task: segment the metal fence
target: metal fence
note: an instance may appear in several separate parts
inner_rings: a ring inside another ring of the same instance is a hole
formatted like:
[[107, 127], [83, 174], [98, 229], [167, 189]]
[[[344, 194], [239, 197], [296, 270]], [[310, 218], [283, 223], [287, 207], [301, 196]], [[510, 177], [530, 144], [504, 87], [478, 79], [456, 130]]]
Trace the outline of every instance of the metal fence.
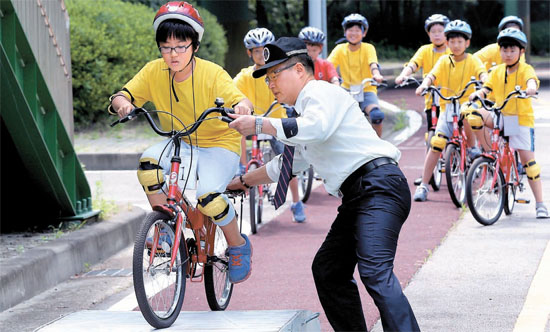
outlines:
[[64, 0], [10, 0], [20, 21], [25, 34], [34, 54], [41, 72], [44, 78], [67, 132], [72, 140], [74, 128], [73, 118], [72, 86], [69, 19]]

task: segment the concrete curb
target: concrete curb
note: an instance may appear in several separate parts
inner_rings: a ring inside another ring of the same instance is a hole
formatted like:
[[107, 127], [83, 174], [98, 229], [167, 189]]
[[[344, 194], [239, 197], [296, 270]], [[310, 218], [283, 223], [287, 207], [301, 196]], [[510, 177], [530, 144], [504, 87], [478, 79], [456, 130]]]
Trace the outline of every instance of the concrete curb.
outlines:
[[59, 240], [39, 246], [0, 264], [0, 312], [18, 304], [66, 280], [72, 275], [82, 272], [86, 265], [93, 265], [112, 255], [133, 243], [135, 235], [145, 216], [146, 212], [138, 208], [115, 215], [112, 219], [102, 221], [71, 233]]

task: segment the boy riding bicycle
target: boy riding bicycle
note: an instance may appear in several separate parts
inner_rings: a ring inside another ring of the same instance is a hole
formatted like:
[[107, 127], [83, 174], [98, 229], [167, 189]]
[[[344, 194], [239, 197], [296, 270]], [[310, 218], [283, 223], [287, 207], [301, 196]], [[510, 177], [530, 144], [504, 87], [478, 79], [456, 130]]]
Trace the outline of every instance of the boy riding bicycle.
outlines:
[[[527, 38], [520, 29], [508, 28], [501, 31], [497, 38], [497, 43], [500, 50], [500, 56], [503, 62], [492, 70], [482, 89], [470, 95], [470, 100], [477, 98], [486, 98], [490, 93], [497, 105], [501, 105], [507, 95], [519, 86], [521, 90], [525, 90], [527, 95], [535, 95], [538, 87], [539, 81], [532, 66], [520, 61], [520, 57], [524, 55], [527, 44]], [[518, 152], [536, 201], [536, 218], [548, 218], [548, 209], [543, 202], [542, 189], [542, 184], [540, 180], [540, 166], [535, 162], [534, 143], [534, 116], [531, 101], [528, 97], [527, 99], [517, 99], [509, 103], [501, 110], [506, 120], [504, 130], [509, 139], [510, 146]], [[491, 113], [483, 109], [479, 109], [467, 118], [472, 127], [481, 129], [484, 125], [492, 129], [494, 120]], [[484, 137], [484, 130], [476, 130], [476, 137], [484, 144], [491, 139]]]
[[[440, 58], [444, 55], [450, 54], [450, 50], [447, 46], [444, 31], [445, 26], [449, 23], [449, 19], [445, 16], [440, 14], [433, 14], [425, 20], [424, 28], [429, 37], [431, 43], [420, 47], [402, 71], [395, 79], [395, 83], [398, 85], [404, 82], [408, 77], [422, 68], [424, 78], [429, 73]], [[427, 128], [429, 132], [432, 125], [432, 119], [431, 106], [432, 102], [430, 93], [425, 96], [425, 110], [427, 121]], [[420, 184], [422, 179], [420, 176], [420, 179], [415, 180], [415, 184]], [[441, 111], [437, 108], [437, 115]]]
[[[366, 35], [369, 27], [367, 19], [360, 14], [354, 13], [344, 17], [342, 24], [347, 42], [336, 46], [331, 52], [328, 59], [338, 69], [343, 80], [342, 86], [347, 90], [353, 91], [361, 88], [361, 82], [366, 78], [373, 78], [376, 82], [381, 83], [383, 79], [378, 62], [375, 47], [371, 44], [361, 42]], [[383, 112], [379, 109], [377, 94], [377, 87], [368, 85], [363, 88], [363, 94], [359, 93], [360, 98], [359, 105], [361, 109], [369, 119], [378, 136], [381, 137], [382, 133], [382, 123], [385, 117]]]
[[323, 80], [340, 86], [340, 79], [332, 63], [320, 57], [323, 47], [323, 43], [326, 38], [324, 33], [320, 29], [313, 27], [304, 27], [297, 37], [306, 43], [308, 54], [313, 60], [315, 69], [314, 76], [317, 80]]
[[[492, 71], [492, 68], [503, 63], [503, 60], [501, 56], [500, 49], [498, 43], [493, 43], [484, 47], [477, 52], [473, 54], [473, 55], [481, 60], [488, 72]], [[506, 16], [499, 22], [498, 29], [499, 33], [503, 30], [509, 28], [514, 28], [523, 31], [523, 20], [516, 16]], [[525, 57], [523, 53], [520, 58], [520, 62], [525, 62]]]
[[[259, 115], [264, 114], [275, 99], [274, 95], [265, 83], [264, 79], [257, 79], [252, 76], [253, 71], [265, 64], [264, 57], [264, 46], [269, 43], [273, 42], [275, 39], [271, 31], [265, 28], [256, 28], [249, 31], [244, 38], [244, 44], [247, 49], [247, 53], [254, 63], [253, 65], [241, 70], [234, 79], [235, 85], [248, 99], [252, 101], [255, 109], [254, 114]], [[291, 206], [294, 221], [299, 223], [304, 222], [306, 218], [304, 210], [304, 206], [300, 199], [298, 191], [298, 179], [295, 177], [290, 180], [289, 187], [292, 194], [293, 202]], [[247, 164], [246, 141], [246, 137], [243, 136], [241, 142], [241, 167]], [[279, 154], [283, 152], [283, 144], [273, 138], [269, 141], [275, 154]], [[286, 118], [287, 116], [285, 108], [281, 106], [273, 111], [269, 116], [275, 118]], [[244, 174], [244, 170], [241, 170], [241, 174]]]
[[[471, 77], [475, 77], [484, 82], [486, 78], [486, 73], [482, 63], [470, 54], [465, 52], [466, 48], [469, 46], [472, 33], [470, 26], [466, 22], [459, 20], [455, 20], [446, 25], [444, 32], [451, 54], [440, 58], [434, 67], [426, 77], [416, 91], [416, 95], [421, 95], [430, 85], [434, 84], [442, 87], [442, 95], [449, 96], [459, 94], [470, 80]], [[416, 190], [414, 197], [414, 201], [426, 201], [428, 194], [428, 184], [441, 152], [445, 149], [448, 138], [452, 137], [452, 128], [450, 127], [444, 114], [444, 108], [447, 102], [443, 100], [441, 102], [441, 114], [438, 120], [435, 134], [430, 142], [431, 149], [426, 156], [422, 178], [422, 182]], [[467, 136], [469, 149], [468, 153], [471, 159], [478, 156], [482, 153], [475, 145], [475, 138], [469, 125], [465, 122], [464, 126]], [[461, 103], [467, 101], [469, 93], [467, 92], [460, 100]]]
[[[147, 101], [153, 102], [157, 109], [167, 111], [158, 115], [162, 129], [179, 131], [185, 128], [175, 117], [180, 120], [187, 126], [194, 123], [203, 110], [214, 106], [214, 100], [218, 97], [222, 97], [227, 105], [233, 107], [238, 114], [250, 114], [253, 105], [234, 85], [229, 75], [219, 66], [211, 62], [195, 57], [204, 31], [204, 24], [197, 10], [190, 3], [183, 2], [170, 2], [162, 6], [155, 16], [153, 25], [156, 32], [156, 41], [163, 59], [153, 60], [147, 64], [117, 93], [110, 98], [109, 112], [124, 117], [136, 106], [140, 107]], [[240, 234], [233, 205], [223, 193], [237, 170], [240, 150], [240, 134], [218, 120], [209, 120], [202, 124], [195, 134], [184, 139], [181, 143], [182, 155], [189, 152], [192, 145], [197, 166], [195, 174], [190, 174], [191, 178], [199, 179], [196, 194], [198, 202], [198, 209], [213, 220], [223, 231], [229, 246], [229, 280], [234, 284], [248, 279], [251, 267], [251, 244], [246, 235]], [[174, 146], [167, 146], [170, 140], [166, 140], [147, 148], [139, 160], [138, 179], [143, 187], [151, 206], [166, 204], [166, 182], [170, 169], [170, 154], [168, 150]], [[183, 173], [188, 174], [186, 168]]]

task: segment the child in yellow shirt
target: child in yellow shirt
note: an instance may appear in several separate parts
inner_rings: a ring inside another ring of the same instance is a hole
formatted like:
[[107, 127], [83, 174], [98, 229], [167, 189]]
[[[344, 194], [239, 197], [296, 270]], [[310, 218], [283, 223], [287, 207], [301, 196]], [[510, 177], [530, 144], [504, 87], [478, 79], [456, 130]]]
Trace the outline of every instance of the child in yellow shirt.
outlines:
[[[234, 85], [228, 73], [217, 64], [195, 57], [205, 29], [204, 24], [198, 12], [191, 4], [182, 1], [165, 3], [158, 11], [152, 24], [156, 32], [156, 41], [162, 58], [149, 62], [117, 93], [110, 98], [109, 112], [117, 115], [122, 118], [129, 114], [136, 106], [140, 107], [148, 101], [153, 102], [157, 108], [166, 112], [158, 114], [162, 129], [166, 131], [184, 129], [182, 124], [169, 115], [173, 114], [187, 126], [191, 125], [205, 109], [215, 106], [214, 102], [217, 97], [223, 97], [226, 107], [233, 107], [238, 114], [250, 114], [253, 105]], [[184, 161], [191, 149], [198, 150], [196, 173], [189, 176], [199, 179], [196, 190], [197, 208], [221, 228], [228, 243], [228, 276], [231, 283], [244, 282], [250, 276], [252, 248], [247, 236], [239, 232], [235, 210], [229, 198], [223, 193], [237, 170], [240, 150], [240, 134], [220, 120], [204, 121], [193, 135], [181, 139], [181, 156]], [[171, 155], [164, 150], [173, 148], [168, 139], [147, 148], [140, 158], [137, 176], [152, 206], [166, 204], [166, 194]], [[168, 233], [161, 227], [161, 236]]]
[[[349, 91], [359, 87], [363, 79], [367, 78], [371, 78], [381, 83], [383, 79], [377, 59], [376, 50], [372, 44], [361, 42], [366, 35], [369, 27], [367, 19], [360, 14], [354, 13], [345, 17], [342, 24], [347, 42], [336, 46], [331, 52], [327, 60], [331, 62], [335, 68], [339, 69], [341, 78], [343, 79], [342, 87]], [[384, 119], [384, 113], [379, 109], [376, 87], [367, 84], [363, 89], [363, 94], [359, 94], [359, 106], [369, 119], [378, 136], [381, 137], [382, 133], [382, 123]]]
[[[434, 67], [426, 77], [416, 91], [416, 95], [421, 95], [430, 85], [434, 84], [442, 87], [442, 95], [446, 96], [452, 96], [460, 93], [469, 81], [472, 76], [478, 78], [484, 82], [486, 78], [486, 72], [480, 60], [465, 52], [470, 43], [472, 31], [468, 23], [460, 20], [456, 20], [448, 23], [444, 30], [448, 46], [451, 52], [451, 55], [441, 57]], [[452, 136], [452, 128], [449, 127], [445, 116], [440, 116], [436, 128], [436, 133], [430, 142], [432, 148], [426, 156], [424, 166], [422, 181], [415, 193], [414, 198], [415, 201], [426, 201], [428, 194], [428, 183], [432, 175], [435, 166], [439, 158], [440, 153], [446, 146], [447, 138]], [[471, 159], [480, 155], [481, 151], [475, 147], [475, 138], [469, 126], [465, 122], [465, 129], [468, 137], [469, 155]], [[468, 101], [468, 95], [474, 90], [471, 85], [468, 90], [460, 100], [461, 103]], [[448, 101], [441, 100], [441, 110], [444, 110]]]
[[[538, 87], [539, 81], [532, 66], [520, 61], [520, 57], [524, 54], [528, 39], [522, 31], [512, 28], [508, 28], [501, 31], [497, 37], [497, 41], [503, 63], [495, 67], [489, 76], [482, 89], [470, 95], [470, 99], [484, 98], [491, 94], [497, 105], [502, 105], [507, 95], [514, 90], [516, 86], [520, 86], [521, 90], [525, 90], [527, 95], [535, 95]], [[548, 218], [548, 209], [543, 202], [542, 189], [542, 184], [540, 180], [540, 166], [535, 162], [534, 129], [534, 116], [530, 98], [510, 100], [502, 110], [502, 116], [517, 116], [517, 134], [509, 135], [509, 145], [517, 151], [527, 175], [528, 181], [536, 200], [536, 218]], [[483, 118], [468, 117], [468, 121], [475, 122], [471, 125], [479, 125], [481, 121], [489, 128], [493, 128], [493, 115], [483, 109], [476, 110]], [[476, 134], [481, 142], [491, 141], [484, 137], [482, 130], [477, 130]]]
[[[474, 56], [478, 57], [482, 62], [489, 73], [493, 67], [503, 63], [502, 58], [500, 54], [500, 48], [497, 43], [493, 43], [486, 46], [474, 54]], [[523, 31], [523, 20], [516, 16], [506, 16], [499, 22], [498, 29], [499, 33], [503, 30], [507, 28], [514, 28]], [[525, 58], [523, 54], [522, 54], [519, 61], [525, 62]]]

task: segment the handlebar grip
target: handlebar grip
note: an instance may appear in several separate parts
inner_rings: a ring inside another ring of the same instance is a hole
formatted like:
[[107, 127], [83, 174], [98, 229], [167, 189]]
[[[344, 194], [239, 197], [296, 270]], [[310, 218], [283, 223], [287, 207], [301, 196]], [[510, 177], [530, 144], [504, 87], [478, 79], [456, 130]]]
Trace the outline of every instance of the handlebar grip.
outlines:
[[134, 108], [133, 110], [124, 117], [119, 119], [112, 123], [111, 124], [110, 126], [113, 127], [118, 124], [124, 123], [132, 119], [138, 115], [138, 113], [137, 111], [141, 109], [139, 108]]
[[234, 119], [227, 116], [221, 116], [220, 119], [225, 122], [227, 123], [231, 123]]

